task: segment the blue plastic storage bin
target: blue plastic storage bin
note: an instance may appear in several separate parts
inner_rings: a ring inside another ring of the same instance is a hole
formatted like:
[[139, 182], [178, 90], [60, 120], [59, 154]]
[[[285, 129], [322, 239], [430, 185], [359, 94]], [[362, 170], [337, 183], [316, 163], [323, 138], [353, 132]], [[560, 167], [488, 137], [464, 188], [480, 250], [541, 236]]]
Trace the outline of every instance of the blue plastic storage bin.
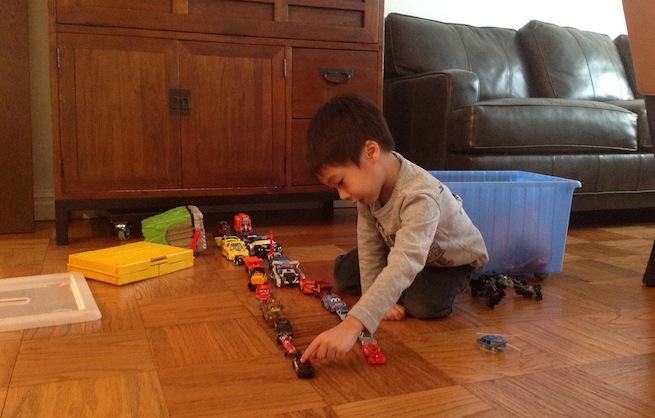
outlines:
[[573, 191], [582, 185], [579, 181], [521, 171], [473, 171], [429, 171], [432, 175], [448, 186], [453, 193], [461, 197], [465, 211], [481, 232], [486, 244], [490, 259], [489, 263], [483, 267], [483, 271], [496, 271], [508, 274], [517, 273], [533, 273], [538, 274], [559, 273], [562, 269]]

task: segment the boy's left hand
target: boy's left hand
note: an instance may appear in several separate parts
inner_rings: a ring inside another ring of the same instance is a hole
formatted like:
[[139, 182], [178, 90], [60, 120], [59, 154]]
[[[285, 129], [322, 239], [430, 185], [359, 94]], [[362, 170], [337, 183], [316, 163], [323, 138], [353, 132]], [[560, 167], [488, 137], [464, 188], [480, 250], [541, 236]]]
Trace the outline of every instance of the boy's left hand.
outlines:
[[360, 321], [353, 317], [347, 316], [344, 321], [332, 328], [319, 334], [310, 344], [304, 352], [301, 358], [301, 362], [318, 359], [337, 360], [343, 358], [356, 342], [364, 327]]
[[395, 304], [385, 316], [383, 319], [386, 320], [400, 320], [404, 318], [405, 318], [406, 314], [404, 306], [397, 304]]

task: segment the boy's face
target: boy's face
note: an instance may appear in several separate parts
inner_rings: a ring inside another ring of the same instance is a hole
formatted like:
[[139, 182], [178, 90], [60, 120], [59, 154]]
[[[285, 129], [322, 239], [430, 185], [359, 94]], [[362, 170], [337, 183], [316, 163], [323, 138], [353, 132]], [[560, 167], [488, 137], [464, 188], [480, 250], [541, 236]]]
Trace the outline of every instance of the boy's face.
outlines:
[[347, 200], [352, 203], [373, 204], [379, 200], [382, 184], [379, 171], [376, 166], [372, 158], [368, 157], [363, 151], [359, 167], [350, 161], [347, 165], [331, 166], [325, 166], [318, 178], [322, 183], [337, 190], [341, 200]]

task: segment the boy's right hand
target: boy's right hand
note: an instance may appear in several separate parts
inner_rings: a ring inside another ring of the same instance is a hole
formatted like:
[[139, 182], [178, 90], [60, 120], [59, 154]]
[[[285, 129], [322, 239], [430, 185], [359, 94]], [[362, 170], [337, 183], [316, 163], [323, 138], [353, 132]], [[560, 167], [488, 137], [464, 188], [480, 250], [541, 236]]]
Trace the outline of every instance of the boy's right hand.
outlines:
[[317, 359], [337, 360], [344, 357], [357, 341], [360, 333], [364, 330], [363, 324], [358, 320], [351, 316], [347, 316], [344, 321], [332, 328], [319, 334], [304, 351], [300, 361], [304, 362]]

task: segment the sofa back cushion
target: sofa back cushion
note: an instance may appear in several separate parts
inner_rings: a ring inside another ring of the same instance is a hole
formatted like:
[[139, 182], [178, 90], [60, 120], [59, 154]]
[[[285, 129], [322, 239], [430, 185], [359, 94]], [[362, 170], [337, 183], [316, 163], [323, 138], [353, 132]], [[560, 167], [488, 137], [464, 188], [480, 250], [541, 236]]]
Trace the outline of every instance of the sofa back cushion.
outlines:
[[516, 97], [529, 97], [529, 91], [526, 79], [526, 71], [523, 63], [515, 30], [511, 29], [488, 27], [476, 27], [467, 25], [445, 23], [427, 19], [392, 13], [385, 18], [385, 78], [389, 79], [406, 75], [455, 69], [467, 70], [473, 72], [479, 77], [480, 100]]
[[630, 87], [635, 98], [643, 98], [643, 96], [638, 92], [634, 70], [634, 66], [630, 46], [628, 35], [623, 34], [616, 37], [613, 41], [620, 55], [627, 79]]
[[535, 95], [543, 97], [604, 101], [617, 100], [629, 100], [634, 98], [626, 76], [622, 61], [617, 49], [612, 40], [606, 35], [533, 20], [518, 30], [518, 37], [526, 58]]

